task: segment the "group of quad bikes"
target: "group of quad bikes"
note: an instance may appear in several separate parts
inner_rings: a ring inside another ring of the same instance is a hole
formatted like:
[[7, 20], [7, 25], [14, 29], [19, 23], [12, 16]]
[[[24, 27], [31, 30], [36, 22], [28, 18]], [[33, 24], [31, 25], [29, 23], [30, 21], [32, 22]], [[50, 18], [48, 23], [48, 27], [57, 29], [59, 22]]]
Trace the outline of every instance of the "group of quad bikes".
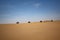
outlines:
[[[41, 19], [40, 23], [44, 22], [42, 21]], [[19, 24], [19, 22], [16, 22], [16, 24]], [[52, 22], [53, 22], [53, 20], [49, 21]], [[28, 23], [31, 23], [29, 20]]]

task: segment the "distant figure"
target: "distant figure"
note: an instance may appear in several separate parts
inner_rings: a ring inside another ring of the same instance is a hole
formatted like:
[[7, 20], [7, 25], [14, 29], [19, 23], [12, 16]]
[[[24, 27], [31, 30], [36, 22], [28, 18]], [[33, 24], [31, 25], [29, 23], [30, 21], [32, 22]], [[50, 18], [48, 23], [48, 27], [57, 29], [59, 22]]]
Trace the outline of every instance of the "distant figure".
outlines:
[[31, 23], [29, 20], [28, 23]]
[[53, 22], [53, 20], [50, 21]]
[[16, 22], [16, 24], [19, 24], [19, 22]]
[[41, 20], [40, 22], [42, 22]]

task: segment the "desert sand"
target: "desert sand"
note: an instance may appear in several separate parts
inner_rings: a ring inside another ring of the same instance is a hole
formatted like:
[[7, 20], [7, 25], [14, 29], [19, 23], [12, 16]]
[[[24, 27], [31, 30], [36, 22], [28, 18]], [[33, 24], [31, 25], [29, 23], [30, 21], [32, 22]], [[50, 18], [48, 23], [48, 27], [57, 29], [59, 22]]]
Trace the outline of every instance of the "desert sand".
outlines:
[[37, 22], [35, 23], [30, 23], [16, 24], [0, 24], [0, 40], [60, 40], [60, 36], [59, 38], [60, 34], [60, 22], [45, 22], [39, 23], [41, 22]]

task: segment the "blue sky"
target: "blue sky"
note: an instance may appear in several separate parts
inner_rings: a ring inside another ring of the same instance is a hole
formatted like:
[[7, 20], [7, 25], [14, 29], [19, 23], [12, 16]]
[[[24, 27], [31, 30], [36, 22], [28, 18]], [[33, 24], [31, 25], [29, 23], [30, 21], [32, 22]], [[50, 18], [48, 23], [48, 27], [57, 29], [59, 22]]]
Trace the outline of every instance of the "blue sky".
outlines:
[[14, 22], [19, 21], [21, 23], [28, 22], [26, 21], [36, 22], [42, 20], [52, 20], [50, 19], [56, 20], [60, 20], [60, 0], [0, 0], [0, 23], [16, 23]]

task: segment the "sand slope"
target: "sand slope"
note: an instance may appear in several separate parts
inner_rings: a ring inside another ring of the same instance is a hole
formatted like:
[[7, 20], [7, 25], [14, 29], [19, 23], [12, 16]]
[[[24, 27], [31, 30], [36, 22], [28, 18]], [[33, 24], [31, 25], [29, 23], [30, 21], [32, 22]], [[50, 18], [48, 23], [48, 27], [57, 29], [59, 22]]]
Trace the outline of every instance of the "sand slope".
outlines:
[[60, 22], [47, 22], [45, 23], [33, 23], [19, 24], [0, 24], [0, 36], [1, 34], [0, 39], [1, 40], [59, 40], [60, 36], [59, 38], [60, 34]]

